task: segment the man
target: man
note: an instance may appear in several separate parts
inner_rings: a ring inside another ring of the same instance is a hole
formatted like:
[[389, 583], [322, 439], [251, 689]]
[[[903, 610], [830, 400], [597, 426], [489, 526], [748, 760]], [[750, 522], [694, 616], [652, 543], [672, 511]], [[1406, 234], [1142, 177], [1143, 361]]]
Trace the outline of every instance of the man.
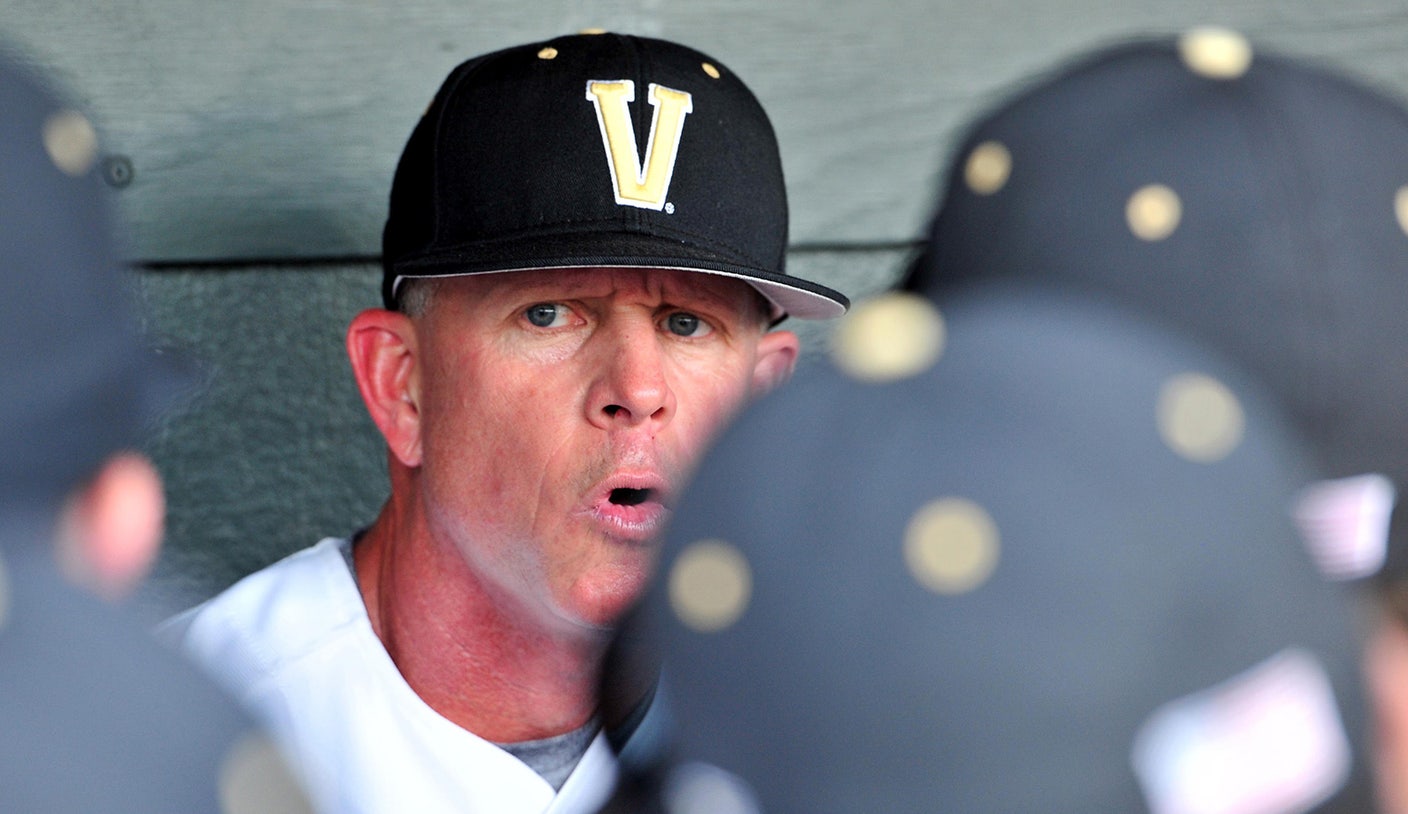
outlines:
[[[723, 64], [688, 48], [656, 40], [609, 34], [571, 36], [477, 57], [454, 69], [409, 139], [393, 182], [384, 241], [384, 305], [355, 317], [346, 337], [352, 369], [369, 413], [387, 441], [391, 496], [375, 522], [352, 541], [326, 540], [246, 579], [188, 616], [185, 646], [275, 724], [326, 811], [578, 812], [594, 810], [608, 790], [615, 769], [596, 712], [596, 681], [610, 627], [643, 585], [652, 564], [653, 542], [701, 446], [742, 401], [785, 380], [799, 351], [795, 334], [767, 329], [785, 316], [836, 317], [848, 304], [840, 293], [784, 274], [787, 202], [771, 125], [753, 95]], [[628, 735], [630, 722], [608, 721], [615, 737]]]
[[95, 168], [96, 133], [88, 121], [7, 56], [0, 58], [0, 259], [11, 291], [0, 303], [0, 394], [4, 395], [0, 429], [0, 809], [9, 812], [295, 812], [301, 803], [271, 748], [241, 711], [180, 657], [155, 643], [135, 613], [92, 596], [119, 599], [146, 572], [161, 539], [164, 505], [160, 478], [149, 460], [131, 450], [155, 407], [163, 406], [173, 383], [141, 345], [127, 305], [128, 285], [113, 253], [108, 210]]

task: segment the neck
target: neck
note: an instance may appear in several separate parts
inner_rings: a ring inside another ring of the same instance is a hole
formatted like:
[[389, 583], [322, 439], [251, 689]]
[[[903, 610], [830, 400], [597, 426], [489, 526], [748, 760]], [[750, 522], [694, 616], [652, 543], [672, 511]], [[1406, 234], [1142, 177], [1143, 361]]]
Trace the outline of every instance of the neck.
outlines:
[[406, 491], [393, 488], [393, 497], [354, 549], [358, 583], [374, 630], [409, 685], [421, 699], [447, 719], [487, 740], [504, 743], [542, 738], [565, 733], [586, 724], [596, 708], [597, 684], [607, 642], [601, 635], [586, 636], [544, 626], [528, 613], [495, 596], [452, 546], [436, 542], [423, 518], [395, 495]]

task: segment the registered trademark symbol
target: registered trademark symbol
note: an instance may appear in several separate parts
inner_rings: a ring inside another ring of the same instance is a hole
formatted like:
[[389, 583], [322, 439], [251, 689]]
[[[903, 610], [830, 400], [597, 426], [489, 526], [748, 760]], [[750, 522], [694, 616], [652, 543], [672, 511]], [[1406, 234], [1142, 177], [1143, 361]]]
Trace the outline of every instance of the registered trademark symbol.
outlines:
[[675, 210], [675, 205], [671, 202], [667, 202], [664, 207], [664, 211], [668, 214], [674, 214]]

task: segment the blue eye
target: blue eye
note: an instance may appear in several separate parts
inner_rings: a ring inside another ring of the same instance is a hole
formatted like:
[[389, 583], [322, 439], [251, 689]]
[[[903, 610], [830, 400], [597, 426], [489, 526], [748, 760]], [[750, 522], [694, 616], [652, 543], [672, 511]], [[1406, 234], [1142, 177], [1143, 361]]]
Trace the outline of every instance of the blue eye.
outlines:
[[560, 305], [549, 303], [540, 303], [529, 307], [524, 313], [529, 322], [535, 326], [543, 328], [551, 327], [559, 320], [561, 313], [564, 309]]
[[698, 337], [707, 335], [712, 332], [712, 327], [695, 315], [685, 312], [676, 312], [669, 315], [666, 322], [669, 332], [684, 337]]

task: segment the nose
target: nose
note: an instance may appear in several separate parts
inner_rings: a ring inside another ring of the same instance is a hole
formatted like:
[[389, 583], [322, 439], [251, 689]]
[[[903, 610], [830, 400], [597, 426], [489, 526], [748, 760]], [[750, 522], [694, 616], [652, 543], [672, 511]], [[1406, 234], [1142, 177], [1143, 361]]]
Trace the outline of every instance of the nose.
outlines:
[[653, 322], [649, 320], [622, 320], [603, 329], [597, 336], [599, 367], [588, 395], [587, 408], [589, 421], [603, 429], [620, 429], [650, 423], [662, 426], [670, 421], [676, 409], [675, 395], [668, 382], [665, 351], [660, 342]]

